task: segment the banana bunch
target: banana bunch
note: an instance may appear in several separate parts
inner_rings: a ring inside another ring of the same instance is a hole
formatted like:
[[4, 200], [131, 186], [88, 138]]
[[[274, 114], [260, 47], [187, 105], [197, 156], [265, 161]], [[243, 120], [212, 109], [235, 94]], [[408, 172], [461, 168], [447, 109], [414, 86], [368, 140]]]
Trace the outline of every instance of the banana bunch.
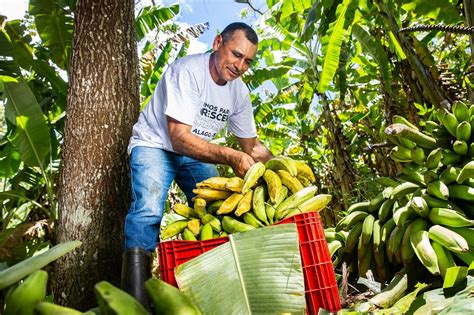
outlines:
[[[99, 307], [88, 311], [84, 313], [74, 309], [54, 304], [54, 303], [44, 301], [39, 303], [34, 306], [34, 314], [42, 315], [61, 314], [75, 315], [80, 314], [125, 314], [148, 315], [151, 313], [131, 295], [106, 281], [101, 281], [95, 285], [94, 290], [98, 303]], [[202, 314], [198, 307], [190, 301], [188, 297], [177, 288], [163, 281], [156, 278], [150, 278], [145, 283], [145, 289], [149, 297], [150, 303], [153, 307], [152, 314], [198, 315]], [[13, 314], [33, 314], [33, 307], [29, 313], [18, 311]]]
[[[389, 155], [392, 159], [403, 164], [403, 168], [397, 178], [373, 199], [353, 204], [348, 208], [347, 215], [339, 221], [335, 228], [336, 236], [329, 243], [329, 248], [335, 241], [333, 256], [334, 263], [356, 257], [359, 275], [364, 276], [370, 268], [379, 281], [386, 281], [387, 270], [397, 270], [399, 266], [420, 263], [432, 274], [444, 277], [447, 268], [459, 265], [470, 265], [474, 260], [474, 111], [474, 106], [459, 102], [453, 105], [451, 113], [443, 108], [433, 115], [432, 119], [419, 124], [425, 127], [423, 131], [400, 116], [394, 116], [394, 124], [387, 127], [385, 131], [390, 141], [396, 144]], [[344, 240], [340, 232], [348, 233]], [[327, 237], [333, 235], [328, 231]]]
[[193, 191], [196, 195], [192, 208], [185, 204], [176, 204], [172, 210], [184, 218], [173, 222], [163, 228], [160, 235], [162, 240], [175, 237], [189, 241], [210, 239], [224, 236], [229, 234], [246, 231], [270, 225], [297, 214], [313, 211], [321, 211], [331, 200], [332, 196], [324, 194], [316, 194], [317, 187], [311, 185], [316, 181], [313, 171], [304, 161], [297, 161], [285, 156], [278, 156], [264, 163], [258, 162], [249, 169], [243, 178], [235, 177], [230, 178], [220, 177], [213, 177], [199, 183]]
[[46, 296], [47, 283], [48, 279], [48, 272], [41, 270], [37, 270], [30, 274], [21, 282], [15, 285], [11, 286], [7, 293], [5, 298], [4, 309], [1, 313], [6, 315], [15, 314], [33, 314], [33, 311], [36, 304], [44, 300]]

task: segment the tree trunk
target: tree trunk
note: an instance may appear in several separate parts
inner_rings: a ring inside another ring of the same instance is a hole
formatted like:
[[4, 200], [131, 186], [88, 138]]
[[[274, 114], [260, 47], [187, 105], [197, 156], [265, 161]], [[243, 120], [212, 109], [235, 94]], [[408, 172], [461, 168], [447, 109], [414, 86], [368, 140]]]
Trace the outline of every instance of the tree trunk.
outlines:
[[76, 6], [70, 81], [67, 106], [67, 116], [59, 192], [59, 216], [57, 230], [57, 242], [79, 240], [84, 243], [79, 249], [59, 260], [56, 265], [52, 283], [53, 291], [58, 303], [82, 310], [90, 309], [97, 304], [93, 289], [94, 285], [102, 279], [119, 286], [122, 245], [122, 228], [129, 201], [129, 185], [126, 149], [131, 132], [132, 123], [137, 120], [139, 104], [139, 83], [134, 21], [134, 0], [78, 0]]
[[336, 189], [331, 193], [337, 198], [333, 198], [332, 208], [334, 213], [325, 212], [324, 221], [326, 226], [332, 226], [338, 221], [337, 214], [344, 209], [347, 209], [348, 205], [345, 201], [350, 196], [353, 194], [353, 190], [356, 174], [351, 158], [347, 150], [349, 146], [342, 132], [342, 126], [334, 110], [332, 110], [328, 100], [324, 95], [320, 95], [323, 106], [322, 116], [324, 117], [324, 126], [329, 130], [327, 138], [328, 145], [331, 149], [333, 156], [333, 162], [334, 168], [330, 172], [332, 175], [330, 187], [334, 187]]

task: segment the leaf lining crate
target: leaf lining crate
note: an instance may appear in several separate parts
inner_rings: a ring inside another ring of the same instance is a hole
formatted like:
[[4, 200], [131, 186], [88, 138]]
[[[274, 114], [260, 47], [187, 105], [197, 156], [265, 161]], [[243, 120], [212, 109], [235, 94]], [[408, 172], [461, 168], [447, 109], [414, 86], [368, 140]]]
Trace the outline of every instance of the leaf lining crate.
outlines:
[[[333, 266], [326, 241], [319, 213], [315, 212], [309, 212], [296, 215], [282, 221], [276, 224], [296, 223], [297, 225], [305, 285], [305, 290], [307, 309], [308, 314], [317, 314], [320, 307], [332, 312], [336, 312], [341, 309], [339, 294]], [[228, 241], [228, 237], [219, 238], [202, 241], [188, 241], [176, 240], [161, 242], [158, 247], [159, 270], [161, 279], [166, 282], [177, 287], [174, 271], [175, 267]]]

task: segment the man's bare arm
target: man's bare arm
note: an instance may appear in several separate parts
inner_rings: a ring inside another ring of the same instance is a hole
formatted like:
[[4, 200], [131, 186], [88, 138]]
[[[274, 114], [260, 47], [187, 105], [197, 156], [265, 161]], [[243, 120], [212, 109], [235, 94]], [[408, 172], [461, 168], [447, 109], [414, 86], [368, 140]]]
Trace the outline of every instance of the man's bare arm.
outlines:
[[171, 141], [174, 150], [179, 153], [203, 162], [218, 164], [226, 164], [231, 166], [237, 175], [243, 177], [245, 173], [255, 162], [249, 154], [230, 148], [210, 143], [191, 133], [191, 126], [182, 123], [172, 118], [168, 117], [168, 128]]
[[253, 138], [237, 138], [240, 145], [243, 151], [248, 154], [257, 162], [262, 162], [264, 163], [270, 159], [274, 157], [272, 153], [255, 137]]

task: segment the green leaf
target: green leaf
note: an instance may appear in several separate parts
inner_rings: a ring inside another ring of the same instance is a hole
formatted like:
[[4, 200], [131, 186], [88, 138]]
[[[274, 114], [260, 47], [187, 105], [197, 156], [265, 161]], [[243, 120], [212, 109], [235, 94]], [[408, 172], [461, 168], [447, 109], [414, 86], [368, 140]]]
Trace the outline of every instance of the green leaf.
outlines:
[[146, 6], [142, 8], [135, 20], [135, 25], [137, 37], [138, 41], [139, 40], [143, 39], [151, 30], [159, 28], [162, 24], [176, 16], [179, 12], [179, 6], [180, 5], [176, 4], [168, 7], [154, 6]]
[[443, 284], [443, 288], [451, 288], [457, 285], [466, 280], [466, 279], [468, 272], [468, 267], [464, 266], [454, 266], [456, 267], [451, 267], [447, 268], [446, 273]]
[[21, 161], [20, 153], [13, 148], [11, 144], [6, 144], [0, 152], [0, 178], [7, 178], [12, 176], [18, 171]]
[[39, 76], [45, 77], [55, 89], [58, 94], [67, 95], [67, 84], [59, 75], [53, 67], [49, 65], [46, 61], [33, 58], [33, 49], [29, 44], [29, 38], [26, 28], [22, 25], [21, 25], [19, 20], [15, 20], [7, 23], [5, 28], [11, 40], [14, 58], [20, 67], [29, 70], [33, 68]]
[[[177, 267], [175, 273], [178, 286], [201, 310], [205, 314], [259, 314], [304, 313], [305, 305], [304, 280], [302, 271], [296, 224], [283, 224], [230, 235], [228, 242]], [[208, 281], [211, 274], [213, 281]]]
[[390, 308], [378, 311], [376, 314], [406, 314], [409, 309], [411, 305], [415, 300], [420, 290], [426, 289], [425, 288], [429, 285], [422, 283], [418, 283], [415, 290], [406, 295], [401, 298], [391, 307]]
[[458, 3], [454, 1], [440, 0], [415, 0], [417, 1], [409, 2], [401, 7], [405, 10], [410, 11], [414, 14], [419, 17], [429, 18], [436, 22], [436, 23], [455, 24], [463, 20], [461, 16], [456, 9], [456, 3]]
[[323, 69], [321, 73], [319, 82], [318, 87], [318, 91], [323, 94], [328, 88], [338, 68], [342, 42], [346, 34], [347, 29], [346, 20], [346, 13], [349, 7], [352, 3], [352, 0], [344, 0], [344, 2], [339, 5], [337, 18], [333, 27], [330, 31], [327, 48], [325, 54], [323, 65]]
[[35, 19], [35, 23], [38, 34], [42, 40], [44, 45], [49, 51], [51, 60], [61, 68], [67, 70], [69, 67], [69, 62], [71, 53], [73, 24], [72, 12], [68, 10], [57, 0], [29, 0], [29, 12]]
[[381, 43], [374, 40], [372, 36], [360, 26], [356, 24], [352, 29], [352, 33], [357, 39], [365, 51], [366, 51], [375, 59], [379, 66], [382, 74], [383, 82], [386, 90], [390, 93], [392, 92], [391, 86], [392, 82], [390, 66], [387, 56]]
[[0, 290], [1, 290], [17, 282], [27, 276], [31, 273], [42, 268], [48, 264], [66, 254], [82, 244], [82, 242], [78, 241], [71, 241], [56, 245], [47, 251], [35, 256], [26, 259], [4, 270], [0, 271]]
[[12, 44], [10, 38], [6, 32], [2, 28], [0, 31], [0, 75], [7, 75], [16, 76], [21, 74], [19, 66], [14, 59], [14, 53]]
[[48, 128], [45, 122], [43, 113], [35, 97], [25, 82], [21, 79], [18, 83], [10, 82], [4, 82], [5, 90], [5, 94], [7, 99], [6, 108], [6, 116], [16, 127], [14, 133], [8, 137], [9, 139], [21, 155], [23, 162], [27, 165], [32, 167], [37, 166], [44, 170], [46, 160], [50, 153], [50, 136]]
[[404, 60], [407, 58], [406, 55], [397, 39], [393, 33], [394, 32], [389, 31], [389, 36], [392, 42], [395, 51], [399, 60]]

